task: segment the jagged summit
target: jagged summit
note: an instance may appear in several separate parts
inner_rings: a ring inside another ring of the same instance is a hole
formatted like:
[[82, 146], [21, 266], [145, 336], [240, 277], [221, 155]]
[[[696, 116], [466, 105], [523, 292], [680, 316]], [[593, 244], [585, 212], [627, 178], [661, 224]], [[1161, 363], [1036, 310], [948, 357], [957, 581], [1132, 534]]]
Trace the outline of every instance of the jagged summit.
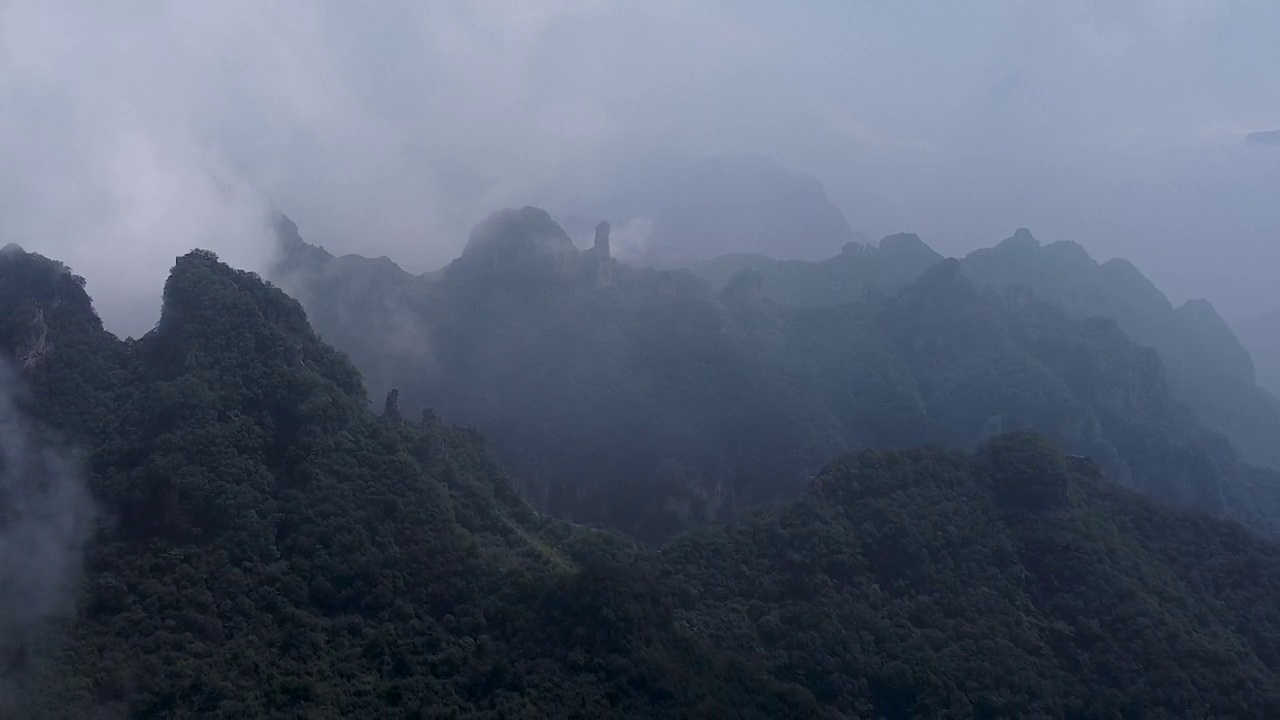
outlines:
[[297, 225], [293, 220], [283, 213], [276, 213], [273, 222], [273, 226], [278, 236], [282, 241], [289, 242], [301, 242], [301, 237]]
[[566, 277], [572, 274], [579, 253], [571, 239], [546, 211], [530, 206], [519, 209], [508, 209], [496, 212], [480, 223], [472, 232], [469, 240], [460, 257], [451, 265], [451, 269], [466, 268], [472, 271], [503, 276], [531, 278]]
[[1041, 247], [1039, 240], [1035, 238], [1029, 229], [1024, 227], [1019, 227], [1010, 237], [997, 244], [996, 249], [1037, 249]]
[[103, 333], [102, 324], [85, 289], [85, 281], [64, 264], [35, 253], [26, 252], [16, 244], [10, 244], [0, 251], [0, 307], [21, 308], [14, 317], [22, 316], [25, 320], [0, 329], [0, 334], [11, 335], [11, 339], [23, 334], [42, 337], [56, 337], [85, 330], [95, 333]]
[[886, 236], [881, 239], [878, 247], [880, 253], [887, 258], [898, 262], [907, 263], [913, 268], [924, 269], [941, 260], [942, 256], [921, 239], [917, 234], [904, 232]]
[[600, 251], [607, 255], [610, 253], [610, 240], [611, 224], [606, 221], [602, 221], [596, 225], [593, 246], [596, 250]]
[[573, 249], [572, 240], [556, 221], [544, 210], [529, 205], [519, 209], [505, 209], [492, 214], [473, 229], [468, 242], [462, 253], [463, 257], [480, 254], [507, 253], [524, 254], [532, 252], [541, 253], [564, 254]]
[[1208, 302], [1194, 302], [1179, 308], [1129, 260], [1118, 257], [1099, 264], [1080, 245], [1058, 241], [1042, 247], [1027, 233], [1020, 232], [995, 247], [974, 251], [963, 259], [965, 273], [983, 286], [1028, 288], [1036, 296], [1079, 318], [1102, 316], [1114, 319], [1122, 330], [1138, 342], [1155, 348], [1165, 365], [1173, 392], [1213, 429], [1226, 435], [1251, 462], [1280, 467], [1280, 457], [1275, 448], [1275, 438], [1280, 431], [1280, 405], [1260, 392], [1249, 356], [1230, 328]]
[[489, 276], [509, 283], [571, 282], [585, 280], [601, 286], [611, 283], [610, 224], [603, 221], [596, 226], [594, 246], [585, 251], [579, 250], [565, 231], [545, 210], [531, 206], [498, 211], [477, 225], [460, 257], [450, 265], [447, 273], [452, 276], [462, 270], [462, 277]]
[[1058, 262], [1081, 267], [1091, 267], [1097, 264], [1082, 244], [1072, 241], [1064, 240], [1050, 243], [1044, 246], [1043, 250], [1046, 256]]

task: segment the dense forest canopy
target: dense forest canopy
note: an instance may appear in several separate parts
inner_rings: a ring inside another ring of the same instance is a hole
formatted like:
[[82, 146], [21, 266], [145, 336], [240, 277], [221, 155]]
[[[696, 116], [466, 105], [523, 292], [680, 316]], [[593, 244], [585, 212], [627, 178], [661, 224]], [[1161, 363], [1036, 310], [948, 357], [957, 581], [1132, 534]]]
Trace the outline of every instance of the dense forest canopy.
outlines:
[[[475, 431], [447, 426], [431, 413], [406, 418], [395, 401], [374, 415], [355, 367], [316, 337], [301, 306], [279, 290], [198, 250], [179, 259], [165, 288], [162, 318], [152, 334], [124, 343], [103, 331], [78, 278], [56, 262], [14, 250], [0, 255], [0, 349], [19, 366], [13, 405], [29, 439], [83, 478], [96, 508], [82, 573], [67, 591], [68, 613], [16, 628], [3, 624], [3, 714], [30, 717], [969, 717], [1271, 716], [1280, 710], [1276, 583], [1280, 581], [1280, 548], [1233, 522], [1152, 502], [1104, 478], [1096, 465], [1034, 434], [993, 434], [970, 453], [940, 449], [869, 451], [837, 457], [788, 502], [753, 511], [724, 526], [702, 528], [653, 551], [610, 533], [568, 525], [532, 510]], [[950, 305], [977, 293], [951, 267], [877, 311], [912, 313], [917, 304]], [[754, 285], [743, 282], [735, 312], [748, 313]], [[952, 351], [942, 342], [921, 349], [923, 363]], [[1088, 331], [1117, 337], [1114, 326], [1094, 323]], [[23, 487], [5, 465], [4, 489]]]
[[[1097, 462], [1112, 480], [1163, 501], [1240, 519], [1268, 534], [1280, 502], [1278, 472], [1265, 463], [1280, 446], [1280, 404], [1254, 385], [1248, 356], [1209, 307], [1185, 306], [1176, 312], [1158, 291], [1130, 277], [1117, 285], [1078, 248], [1040, 245], [1024, 230], [986, 255], [945, 261], [914, 235], [889, 236], [876, 247], [852, 243], [839, 256], [820, 263], [777, 262], [758, 256], [735, 256], [675, 271], [632, 267], [609, 258], [608, 240], [581, 251], [544, 211], [526, 208], [504, 211], [477, 228], [463, 256], [436, 274], [412, 277], [387, 260], [334, 256], [303, 241], [295, 225], [282, 218], [279, 229], [284, 255], [274, 277], [302, 300], [321, 335], [348, 354], [378, 394], [397, 388], [404, 407], [432, 407], [447, 419], [477, 425], [538, 506], [561, 517], [605, 524], [655, 542], [707, 519], [728, 518], [762, 502], [796, 496], [805, 479], [837, 453], [866, 448], [904, 448], [928, 443], [970, 449], [992, 434], [1036, 430]], [[1135, 342], [1125, 327], [1150, 327], [1150, 344]], [[1090, 305], [1061, 301], [1076, 296], [1095, 298]], [[1193, 402], [1219, 393], [1223, 403]]]

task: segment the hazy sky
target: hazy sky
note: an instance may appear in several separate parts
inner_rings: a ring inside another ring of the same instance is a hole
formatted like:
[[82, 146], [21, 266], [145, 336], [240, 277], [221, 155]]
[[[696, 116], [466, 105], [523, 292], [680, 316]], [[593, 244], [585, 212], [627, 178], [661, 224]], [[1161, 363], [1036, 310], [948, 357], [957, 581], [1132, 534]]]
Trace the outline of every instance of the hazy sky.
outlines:
[[1098, 257], [1129, 256], [1176, 299], [1207, 295], [1229, 317], [1280, 304], [1275, 282], [1280, 256], [1280, 148], [1242, 147], [1245, 132], [1280, 127], [1280, 2], [807, 2], [656, 0], [495, 0], [491, 2], [148, 1], [0, 0], [0, 238], [63, 259], [84, 275], [109, 325], [120, 332], [142, 332], [156, 319], [161, 282], [174, 256], [194, 246], [210, 247], [235, 264], [261, 269], [272, 249], [259, 221], [269, 201], [293, 216], [305, 236], [335, 251], [390, 255], [414, 271], [438, 266], [456, 254], [474, 222], [498, 207], [584, 198], [634, 160], [662, 150], [690, 155], [757, 152], [821, 179], [854, 226], [876, 235], [908, 229], [952, 255], [992, 243], [1027, 225], [1044, 241], [1077, 239]]

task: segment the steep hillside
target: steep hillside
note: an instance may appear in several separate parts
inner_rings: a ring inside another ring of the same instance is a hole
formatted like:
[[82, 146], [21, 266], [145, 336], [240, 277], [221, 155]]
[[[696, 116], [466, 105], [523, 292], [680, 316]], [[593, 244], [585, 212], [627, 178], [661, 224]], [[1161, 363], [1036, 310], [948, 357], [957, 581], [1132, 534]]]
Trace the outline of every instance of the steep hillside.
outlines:
[[[635, 551], [625, 543], [551, 522], [528, 509], [473, 432], [450, 429], [429, 416], [418, 422], [370, 415], [360, 378], [344, 358], [316, 340], [299, 305], [250, 274], [231, 270], [202, 250], [180, 258], [166, 286], [158, 329], [130, 346], [103, 332], [77, 279], [56, 263], [13, 251], [0, 258], [0, 308], [5, 353], [22, 363], [26, 411], [45, 436], [50, 428], [85, 455], [81, 466], [101, 518], [89, 546], [73, 621], [18, 629], [0, 641], [4, 717], [399, 717], [452, 716], [532, 717], [671, 716], [699, 707], [714, 715], [736, 708], [756, 718], [812, 714], [811, 700], [676, 633], [659, 599], [646, 596], [644, 570], [625, 559]], [[0, 530], [4, 527], [26, 480], [1, 467]]]
[[1165, 295], [1130, 263], [1121, 259], [1098, 264], [1076, 243], [1058, 242], [1042, 246], [1029, 232], [1022, 230], [993, 248], [972, 252], [963, 262], [966, 273], [980, 283], [1002, 286], [1022, 285], [1075, 317], [1103, 316], [1113, 318], [1132, 339], [1156, 348], [1167, 368], [1171, 390], [1210, 427], [1227, 436], [1250, 462], [1280, 467], [1280, 400], [1258, 386], [1251, 357], [1229, 326], [1206, 300], [1193, 300], [1175, 308]]
[[820, 473], [802, 502], [753, 515], [724, 529], [709, 529], [678, 539], [662, 551], [665, 585], [678, 604], [677, 618], [693, 633], [762, 662], [777, 678], [796, 682], [849, 717], [1270, 717], [1280, 712], [1278, 584], [1280, 552], [1235, 525], [1154, 506], [1102, 479], [1087, 462], [1064, 456], [1040, 439], [1024, 436], [995, 438], [971, 457], [934, 451], [870, 452], [839, 459]]
[[[968, 448], [997, 433], [1036, 429], [1097, 460], [1114, 480], [1168, 502], [1238, 516], [1269, 533], [1280, 487], [1271, 487], [1269, 473], [1243, 465], [1225, 441], [1205, 429], [1170, 393], [1159, 358], [1128, 340], [1113, 321], [1076, 319], [1020, 290], [981, 289], [968, 280], [955, 261], [941, 262], [896, 293], [857, 291], [857, 302], [796, 308], [772, 302], [763, 270], [739, 269], [719, 291], [689, 272], [639, 269], [611, 261], [607, 233], [589, 251], [578, 251], [546, 213], [529, 208], [499, 214], [479, 228], [464, 255], [442, 272], [385, 290], [341, 266], [350, 259], [285, 259], [275, 276], [307, 304], [321, 333], [351, 355], [378, 393], [396, 388], [405, 407], [432, 407], [451, 420], [473, 424], [487, 434], [536, 504], [563, 518], [610, 525], [647, 540], [658, 540], [708, 519], [732, 517], [746, 507], [795, 495], [806, 478], [835, 453], [865, 447], [903, 447], [926, 443]], [[906, 235], [861, 252], [871, 258], [928, 260], [932, 253]], [[425, 352], [406, 351], [403, 337], [421, 344]], [[371, 315], [343, 314], [350, 307], [370, 308]]]

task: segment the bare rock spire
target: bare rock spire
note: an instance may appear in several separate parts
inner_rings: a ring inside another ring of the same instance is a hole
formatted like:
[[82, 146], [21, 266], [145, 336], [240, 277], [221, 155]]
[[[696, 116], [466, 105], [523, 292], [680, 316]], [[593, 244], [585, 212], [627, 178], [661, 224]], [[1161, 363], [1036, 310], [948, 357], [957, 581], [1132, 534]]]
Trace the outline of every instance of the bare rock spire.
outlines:
[[594, 249], [606, 257], [610, 257], [610, 241], [609, 237], [611, 229], [611, 225], [606, 221], [602, 221], [595, 227]]
[[402, 415], [398, 403], [398, 389], [391, 389], [386, 398], [384, 412], [384, 417], [398, 421], [402, 419]]

